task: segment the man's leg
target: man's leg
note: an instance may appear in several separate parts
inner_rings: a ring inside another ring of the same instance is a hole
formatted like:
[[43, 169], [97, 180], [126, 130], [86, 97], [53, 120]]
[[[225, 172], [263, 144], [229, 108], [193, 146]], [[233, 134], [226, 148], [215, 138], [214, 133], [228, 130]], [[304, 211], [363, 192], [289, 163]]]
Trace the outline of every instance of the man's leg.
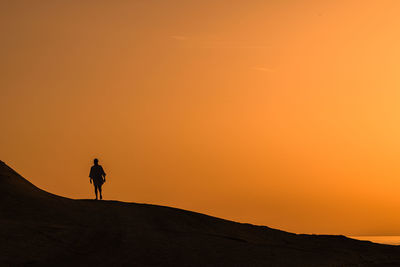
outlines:
[[98, 188], [100, 195], [100, 200], [102, 200], [102, 185], [99, 185]]
[[98, 187], [96, 183], [94, 183], [95, 193], [96, 198], [94, 199], [97, 200], [98, 198], [98, 192], [97, 194]]

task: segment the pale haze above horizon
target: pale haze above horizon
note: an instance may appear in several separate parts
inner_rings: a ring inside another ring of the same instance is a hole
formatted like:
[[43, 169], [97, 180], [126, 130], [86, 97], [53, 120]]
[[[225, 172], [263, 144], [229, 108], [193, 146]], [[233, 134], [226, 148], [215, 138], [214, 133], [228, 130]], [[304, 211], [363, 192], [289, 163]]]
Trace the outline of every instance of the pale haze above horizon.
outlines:
[[0, 110], [1, 116], [0, 159], [37, 186], [52, 193], [72, 198], [92, 198], [93, 194], [88, 175], [93, 159], [98, 158], [108, 176], [103, 189], [105, 199], [173, 206], [236, 221], [262, 225], [298, 233], [362, 235], [400, 235], [400, 104], [400, 1], [294, 1], [231, 0], [169, 1], [26, 1], [0, 1], [0, 27], [3, 37], [0, 46]]

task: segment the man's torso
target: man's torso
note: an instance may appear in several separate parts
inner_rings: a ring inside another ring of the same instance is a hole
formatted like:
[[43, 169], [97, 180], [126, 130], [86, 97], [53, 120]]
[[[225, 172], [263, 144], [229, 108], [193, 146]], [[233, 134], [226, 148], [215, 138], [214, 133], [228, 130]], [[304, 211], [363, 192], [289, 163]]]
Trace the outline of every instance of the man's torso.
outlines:
[[101, 180], [103, 179], [103, 175], [105, 174], [103, 169], [101, 165], [95, 165], [91, 167], [90, 174], [89, 176], [93, 179], [101, 179]]

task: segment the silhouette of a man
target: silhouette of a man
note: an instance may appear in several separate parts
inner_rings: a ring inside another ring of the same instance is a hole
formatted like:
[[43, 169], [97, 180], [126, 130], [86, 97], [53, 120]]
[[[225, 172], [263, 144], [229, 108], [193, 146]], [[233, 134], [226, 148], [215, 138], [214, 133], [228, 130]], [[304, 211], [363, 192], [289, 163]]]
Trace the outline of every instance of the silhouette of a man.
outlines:
[[96, 199], [94, 200], [98, 200], [98, 191], [100, 194], [100, 199], [102, 199], [102, 186], [105, 181], [106, 181], [105, 178], [106, 175], [101, 165], [98, 164], [98, 159], [94, 159], [94, 164], [91, 168], [89, 176], [90, 178], [90, 182], [91, 184], [93, 180], [93, 183], [95, 191]]

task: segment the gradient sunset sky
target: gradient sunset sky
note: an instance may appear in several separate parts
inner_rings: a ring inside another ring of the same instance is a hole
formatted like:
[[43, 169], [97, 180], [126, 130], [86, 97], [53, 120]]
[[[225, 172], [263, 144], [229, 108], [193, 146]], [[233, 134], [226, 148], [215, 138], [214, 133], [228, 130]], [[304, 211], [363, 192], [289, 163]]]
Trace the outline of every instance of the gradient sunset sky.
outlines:
[[92, 198], [94, 194], [88, 176], [93, 158], [97, 157], [108, 175], [104, 190], [105, 199], [165, 205], [196, 211], [232, 220], [264, 225], [292, 232], [358, 235], [400, 235], [400, 1], [382, 1], [217, 0], [56, 1], [28, 1], [0, 1], [0, 31], [2, 35], [0, 46], [0, 158], [37, 186], [53, 193], [72, 198]]

